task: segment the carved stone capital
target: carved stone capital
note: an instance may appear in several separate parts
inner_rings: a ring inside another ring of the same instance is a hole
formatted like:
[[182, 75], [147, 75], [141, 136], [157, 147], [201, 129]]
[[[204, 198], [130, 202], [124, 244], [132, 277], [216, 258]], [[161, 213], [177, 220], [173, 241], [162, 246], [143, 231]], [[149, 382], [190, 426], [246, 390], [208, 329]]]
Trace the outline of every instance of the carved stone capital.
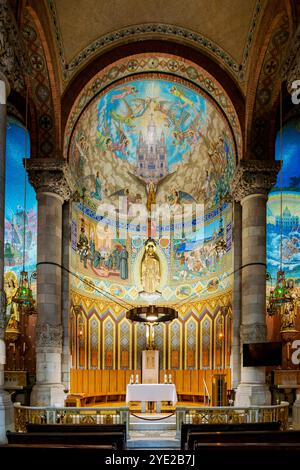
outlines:
[[46, 192], [54, 193], [61, 197], [66, 201], [69, 200], [74, 191], [74, 182], [68, 163], [62, 160], [44, 158], [42, 159], [30, 159], [26, 162], [26, 166], [31, 184], [33, 185], [37, 193]]
[[276, 182], [277, 174], [280, 168], [280, 162], [277, 161], [271, 162], [256, 160], [241, 160], [235, 171], [232, 183], [232, 193], [235, 201], [239, 202], [248, 195], [255, 194], [260, 194], [267, 195]]
[[50, 347], [61, 348], [62, 346], [62, 342], [63, 330], [62, 325], [53, 325], [49, 323], [38, 323], [36, 329], [36, 346], [40, 348], [46, 347]]
[[261, 324], [255, 323], [256, 324], [246, 325], [242, 325], [241, 328], [241, 343], [263, 342], [265, 342], [266, 341], [267, 329], [265, 324]]

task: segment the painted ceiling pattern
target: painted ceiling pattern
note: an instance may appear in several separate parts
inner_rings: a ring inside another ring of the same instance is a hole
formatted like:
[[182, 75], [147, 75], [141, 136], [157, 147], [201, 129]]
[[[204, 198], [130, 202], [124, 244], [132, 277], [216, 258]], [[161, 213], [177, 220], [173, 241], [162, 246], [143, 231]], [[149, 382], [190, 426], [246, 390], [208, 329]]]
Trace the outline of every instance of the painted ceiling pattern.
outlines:
[[[57, 1], [53, 0], [48, 0], [48, 8], [51, 17], [61, 64], [62, 74], [65, 83], [80, 69], [83, 64], [104, 49], [113, 45], [117, 46], [120, 43], [125, 40], [153, 37], [167, 37], [177, 41], [180, 39], [197, 47], [212, 55], [220, 62], [235, 76], [241, 81], [244, 81], [247, 68], [250, 51], [254, 36], [265, 4], [263, 0], [258, 0], [251, 5], [247, 4], [247, 18], [248, 32], [244, 38], [235, 42], [234, 49], [242, 49], [242, 59], [240, 62], [233, 57], [237, 54], [230, 54], [223, 45], [229, 39], [223, 36], [224, 41], [221, 40], [220, 32], [217, 33], [220, 37], [217, 42], [212, 39], [212, 32], [206, 36], [202, 34], [200, 30], [190, 30], [185, 27], [173, 24], [169, 24], [165, 21], [160, 23], [155, 22], [149, 23], [141, 23], [137, 21], [135, 24], [124, 27], [114, 28], [109, 32], [105, 34], [100, 32], [95, 40], [86, 45], [82, 38], [82, 47], [81, 51], [68, 60], [66, 52], [69, 46], [68, 41], [64, 42], [63, 33], [68, 25], [65, 20], [64, 15], [62, 15]], [[217, 14], [222, 15], [221, 8], [218, 8]], [[180, 19], [185, 15], [183, 11]], [[234, 8], [229, 3], [228, 7]], [[170, 19], [170, 14], [165, 17]], [[228, 8], [222, 4], [222, 8]], [[81, 37], [84, 38], [84, 30]], [[224, 35], [227, 35], [224, 28]], [[63, 11], [67, 11], [65, 7]]]

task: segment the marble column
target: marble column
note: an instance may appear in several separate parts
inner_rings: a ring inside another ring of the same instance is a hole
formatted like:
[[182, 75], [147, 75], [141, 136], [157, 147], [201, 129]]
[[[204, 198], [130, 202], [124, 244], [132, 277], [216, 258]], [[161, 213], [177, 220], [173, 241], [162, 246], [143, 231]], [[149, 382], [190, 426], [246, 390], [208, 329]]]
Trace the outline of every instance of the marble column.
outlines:
[[[241, 345], [246, 343], [265, 342], [266, 338], [266, 208], [267, 194], [276, 181], [276, 177], [279, 167], [278, 162], [266, 162], [250, 160], [241, 161], [237, 167], [233, 183], [233, 193], [236, 201], [240, 201], [242, 208], [242, 260], [241, 273], [242, 317], [240, 335], [241, 333]], [[245, 367], [241, 367], [241, 379], [236, 392], [235, 405], [243, 407], [255, 405], [266, 405], [271, 403], [271, 394], [266, 384], [265, 367]]]
[[233, 218], [234, 222], [233, 233], [233, 272], [234, 270], [233, 279], [232, 308], [233, 326], [233, 335], [231, 355], [232, 385], [232, 389], [236, 390], [241, 378], [241, 353], [240, 338], [241, 316], [241, 277], [242, 255], [242, 242], [241, 238], [242, 230], [241, 231], [242, 223], [242, 209], [239, 203], [235, 202], [233, 209]]
[[4, 289], [4, 225], [5, 191], [5, 166], [6, 144], [6, 101], [10, 90], [8, 82], [3, 74], [0, 71], [0, 444], [6, 443], [6, 431], [13, 429], [14, 425], [13, 406], [9, 395], [4, 389], [4, 371], [6, 360], [5, 334], [6, 318], [6, 299]]
[[300, 387], [296, 389], [296, 399], [294, 403], [293, 402], [292, 417], [292, 426], [293, 430], [300, 430]]
[[62, 204], [70, 197], [72, 185], [69, 168], [66, 162], [58, 160], [46, 159], [30, 159], [27, 166], [30, 181], [36, 189], [38, 204], [37, 264], [37, 306], [38, 316], [36, 332], [36, 381], [31, 394], [31, 404], [35, 406], [63, 406], [65, 398], [64, 387], [62, 380], [62, 349], [63, 341], [62, 296]]

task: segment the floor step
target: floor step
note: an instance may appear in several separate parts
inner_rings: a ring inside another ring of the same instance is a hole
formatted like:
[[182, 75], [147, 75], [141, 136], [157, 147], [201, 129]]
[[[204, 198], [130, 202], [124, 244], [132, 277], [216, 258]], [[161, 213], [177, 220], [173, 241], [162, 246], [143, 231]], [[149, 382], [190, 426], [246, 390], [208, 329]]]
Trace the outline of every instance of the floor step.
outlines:
[[129, 438], [127, 441], [127, 448], [150, 448], [154, 449], [158, 448], [165, 449], [180, 449], [180, 440], [176, 438], [176, 431], [143, 431], [145, 432], [137, 431], [133, 431], [129, 433]]
[[156, 430], [162, 430], [160, 431], [167, 430], [176, 430], [176, 423], [158, 423], [152, 422], [154, 423], [137, 423], [131, 424], [129, 428], [131, 432], [132, 431], [142, 431], [147, 430], [151, 431]]

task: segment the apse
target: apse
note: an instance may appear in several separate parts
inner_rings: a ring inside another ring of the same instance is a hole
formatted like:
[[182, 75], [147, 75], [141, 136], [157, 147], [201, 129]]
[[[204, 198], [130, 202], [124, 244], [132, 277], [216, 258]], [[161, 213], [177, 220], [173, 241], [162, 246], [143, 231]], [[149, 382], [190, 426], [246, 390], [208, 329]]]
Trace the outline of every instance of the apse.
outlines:
[[[69, 161], [77, 182], [77, 198], [72, 204], [72, 270], [79, 276], [73, 276], [73, 288], [93, 296], [117, 297], [131, 304], [178, 302], [210, 296], [230, 288], [231, 280], [232, 211], [228, 199], [236, 158], [234, 140], [230, 126], [213, 99], [200, 88], [187, 81], [165, 74], [152, 73], [129, 77], [97, 94], [82, 111], [75, 125], [69, 145]], [[146, 293], [142, 275], [145, 244], [150, 235], [153, 240], [157, 268], [156, 279]], [[220, 257], [214, 248], [221, 233], [225, 243], [224, 253]], [[86, 247], [86, 252], [78, 252], [78, 241]], [[153, 209], [149, 220], [151, 206], [156, 208], [155, 217]]]

